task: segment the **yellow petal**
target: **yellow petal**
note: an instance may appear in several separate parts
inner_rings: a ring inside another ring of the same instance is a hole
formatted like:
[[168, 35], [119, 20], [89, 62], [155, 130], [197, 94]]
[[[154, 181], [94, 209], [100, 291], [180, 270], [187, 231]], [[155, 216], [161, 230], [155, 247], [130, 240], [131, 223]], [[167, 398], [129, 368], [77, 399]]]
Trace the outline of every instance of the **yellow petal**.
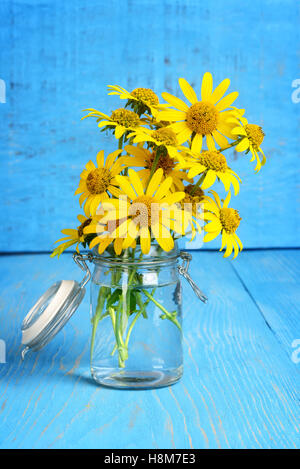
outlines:
[[237, 243], [234, 238], [232, 238], [232, 242], [234, 250], [234, 254], [233, 258], [234, 260], [237, 256], [239, 252], [239, 248]]
[[222, 205], [221, 204], [220, 198], [218, 194], [213, 190], [212, 190], [210, 191], [209, 191], [214, 197], [217, 204], [220, 209]]
[[189, 170], [188, 175], [189, 178], [193, 178], [197, 175], [204, 172], [207, 168], [203, 165], [199, 164], [194, 164], [192, 168]]
[[244, 139], [235, 146], [235, 150], [238, 152], [242, 152], [249, 148], [249, 140], [246, 138], [242, 138]]
[[217, 131], [215, 131], [212, 133], [213, 137], [217, 143], [220, 147], [221, 148], [226, 148], [228, 145], [228, 140], [222, 135]]
[[78, 237], [78, 233], [76, 229], [64, 229], [60, 231], [62, 232], [62, 233], [73, 238], [74, 239], [76, 239]]
[[143, 148], [137, 146], [131, 145], [126, 145], [124, 148], [125, 151], [130, 154], [140, 159], [145, 159], [146, 155], [147, 155], [147, 151]]
[[177, 192], [165, 197], [159, 202], [164, 203], [165, 203], [169, 205], [172, 205], [178, 202], [184, 198], [185, 196], [185, 192]]
[[86, 190], [87, 190], [86, 183], [84, 180], [80, 180], [79, 186], [78, 187], [74, 194], [75, 195], [76, 195], [80, 194]]
[[211, 233], [207, 233], [203, 238], [203, 242], [209, 242], [213, 240], [219, 235], [220, 231], [218, 231]]
[[231, 236], [228, 236], [227, 239], [227, 247], [226, 249], [223, 257], [225, 258], [230, 256], [232, 252], [233, 248], [232, 240]]
[[217, 231], [221, 231], [222, 227], [221, 223], [217, 220], [209, 223], [204, 226], [204, 231], [208, 232], [212, 232], [215, 233]]
[[130, 181], [138, 197], [144, 195], [144, 191], [142, 183], [139, 176], [138, 175], [133, 169], [129, 169], [129, 171], [128, 172]]
[[77, 216], [77, 218], [80, 223], [84, 223], [87, 219], [84, 215], [80, 214]]
[[115, 129], [115, 136], [117, 139], [121, 138], [124, 133], [126, 130], [126, 128], [120, 125], [117, 125]]
[[191, 86], [184, 78], [180, 78], [179, 80], [179, 84], [182, 91], [185, 96], [190, 102], [191, 104], [195, 104], [198, 101], [197, 96], [194, 90]]
[[186, 112], [189, 108], [187, 104], [185, 102], [178, 98], [174, 96], [169, 93], [165, 92], [163, 92], [162, 95], [163, 99], [169, 103], [172, 106], [182, 111]]
[[239, 182], [233, 174], [230, 179], [232, 185], [234, 189], [234, 192], [235, 196], [239, 193], [240, 185], [239, 187]]
[[193, 139], [192, 142], [191, 150], [196, 153], [200, 153], [202, 148], [202, 146], [203, 138], [201, 134], [196, 134]]
[[178, 121], [182, 121], [186, 119], [186, 113], [181, 111], [171, 110], [166, 110], [168, 111], [163, 111], [159, 112], [158, 117], [160, 121], [168, 121], [173, 122]]
[[101, 254], [105, 251], [106, 248], [110, 245], [113, 240], [113, 238], [106, 238], [99, 244], [98, 249], [98, 253]]
[[225, 247], [227, 244], [227, 240], [228, 236], [226, 232], [224, 231], [226, 230], [223, 230], [222, 235], [222, 240], [221, 247], [219, 251], [222, 251]]
[[229, 190], [228, 194], [227, 194], [223, 204], [223, 208], [227, 208], [229, 204], [231, 197], [231, 193]]
[[201, 89], [201, 97], [203, 101], [207, 101], [211, 95], [213, 87], [213, 79], [211, 73], [207, 72], [206, 72], [203, 77]]
[[201, 185], [201, 188], [204, 190], [212, 186], [214, 183], [216, 179], [216, 173], [212, 170], [208, 170], [207, 175], [206, 175], [204, 180]]
[[220, 100], [227, 90], [230, 84], [230, 80], [227, 78], [226, 78], [216, 87], [209, 99], [209, 101], [213, 104], [217, 103]]
[[243, 248], [243, 245], [239, 237], [234, 232], [234, 235], [233, 235], [235, 239], [239, 246], [240, 250], [244, 249]]
[[242, 127], [238, 126], [240, 127], [234, 127], [231, 131], [232, 134], [235, 135], [242, 135], [247, 136], [246, 130]]
[[90, 243], [89, 246], [90, 250], [91, 249], [101, 242], [102, 242], [103, 238], [99, 237], [94, 238]]
[[171, 177], [167, 177], [169, 178], [166, 178], [157, 190], [155, 194], [155, 199], [159, 200], [158, 201], [161, 199], [168, 193], [173, 181]]
[[206, 139], [208, 150], [213, 151], [216, 149], [215, 144], [213, 137], [209, 134], [207, 134], [206, 137]]
[[144, 254], [148, 254], [150, 250], [151, 246], [151, 240], [150, 233], [148, 227], [144, 226], [143, 226], [140, 231], [140, 237], [141, 249], [143, 253]]
[[96, 168], [93, 162], [90, 160], [88, 163], [87, 161], [86, 168], [89, 172], [95, 170], [93, 169], [97, 169]]
[[215, 105], [218, 111], [221, 111], [229, 107], [237, 98], [239, 94], [238, 92], [232, 92], [222, 99]]
[[120, 255], [122, 251], [123, 243], [124, 240], [121, 238], [116, 238], [114, 242], [114, 249], [116, 254], [119, 255]]
[[161, 248], [167, 252], [173, 249], [174, 245], [174, 241], [168, 229], [166, 228], [162, 225], [158, 223], [151, 225], [151, 229], [153, 234]]
[[118, 184], [124, 193], [132, 200], [136, 199], [136, 195], [133, 189], [126, 176], [121, 176], [117, 175], [115, 178]]
[[125, 241], [123, 238], [123, 248], [126, 249], [131, 245], [133, 239], [134, 239], [138, 236], [139, 230], [138, 225], [132, 220], [130, 220], [128, 224], [128, 232], [126, 233], [126, 237]]
[[105, 167], [106, 169], [110, 169], [112, 167], [113, 163], [118, 162], [116, 161], [118, 157], [122, 151], [123, 150], [116, 150], [108, 155], [105, 163]]
[[217, 216], [213, 213], [211, 213], [205, 212], [202, 217], [206, 222], [206, 220], [210, 221], [214, 221], [218, 220]]
[[104, 165], [104, 151], [102, 150], [99, 152], [98, 153], [96, 158], [98, 167], [103, 167]]
[[176, 135], [178, 144], [180, 145], [188, 140], [192, 133], [192, 131], [187, 127], [186, 122], [184, 122], [185, 128]]
[[161, 168], [159, 168], [153, 175], [146, 191], [146, 195], [152, 196], [154, 194], [158, 187], [160, 183], [163, 176], [163, 169]]
[[167, 127], [167, 128], [172, 130], [177, 134], [185, 130], [186, 130], [187, 126], [186, 122], [176, 122]]
[[220, 172], [218, 172], [217, 175], [223, 184], [226, 191], [227, 192], [229, 191], [230, 187], [230, 176], [228, 174]]
[[89, 208], [91, 215], [95, 215], [98, 207], [102, 199], [107, 197], [104, 196], [104, 194], [99, 194], [95, 196], [94, 195], [92, 202], [90, 204]]

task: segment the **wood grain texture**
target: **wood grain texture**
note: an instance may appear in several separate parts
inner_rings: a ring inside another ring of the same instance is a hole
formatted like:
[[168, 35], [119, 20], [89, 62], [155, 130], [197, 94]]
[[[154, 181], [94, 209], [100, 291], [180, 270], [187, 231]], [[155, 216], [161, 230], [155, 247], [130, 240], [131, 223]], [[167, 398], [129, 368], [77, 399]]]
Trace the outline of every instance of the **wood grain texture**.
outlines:
[[[184, 283], [184, 347], [185, 371], [183, 379], [173, 387], [151, 391], [119, 391], [97, 387], [90, 378], [88, 353], [90, 329], [88, 294], [77, 312], [61, 333], [41, 352], [27, 356], [23, 364], [20, 359], [20, 326], [22, 318], [40, 294], [57, 279], [80, 279], [80, 272], [67, 253], [58, 261], [44, 255], [6, 256], [0, 258], [1, 309], [0, 336], [7, 344], [7, 364], [0, 364], [0, 448], [260, 448], [299, 448], [299, 365], [292, 362], [288, 343], [300, 333], [295, 315], [299, 312], [296, 283], [299, 267], [299, 251], [262, 253], [242, 253], [238, 262], [225, 261], [219, 254], [212, 252], [195, 253], [191, 270], [193, 277], [210, 298], [207, 307], [195, 299], [188, 285]], [[272, 292], [278, 292], [273, 298]]]
[[[119, 84], [129, 89], [139, 86], [152, 87], [158, 93], [164, 91], [179, 94], [177, 78], [183, 76], [200, 92], [201, 78], [205, 71], [212, 71], [215, 85], [227, 76], [231, 78], [231, 90], [240, 90], [238, 105], [247, 109], [249, 121], [263, 125], [266, 133], [264, 148], [269, 161], [262, 172], [255, 176], [248, 157], [232, 155], [229, 162], [244, 180], [240, 196], [231, 202], [243, 218], [239, 233], [246, 247], [299, 246], [299, 213], [297, 209], [297, 194], [299, 143], [299, 104], [292, 102], [292, 81], [298, 78], [299, 8], [295, 1], [253, 0], [242, 5], [236, 0], [207, 2], [202, 0], [75, 0], [71, 2], [56, 0], [0, 0], [0, 15], [3, 20], [0, 30], [0, 78], [6, 82], [6, 104], [0, 103], [0, 160], [1, 212], [0, 251], [50, 250], [61, 229], [73, 225], [79, 209], [74, 194], [82, 167], [102, 147], [107, 151], [115, 148], [115, 139], [99, 133], [94, 122], [80, 122], [81, 109], [92, 106], [107, 112], [120, 105], [119, 98], [106, 96], [106, 84]], [[209, 246], [220, 245], [219, 240]]]

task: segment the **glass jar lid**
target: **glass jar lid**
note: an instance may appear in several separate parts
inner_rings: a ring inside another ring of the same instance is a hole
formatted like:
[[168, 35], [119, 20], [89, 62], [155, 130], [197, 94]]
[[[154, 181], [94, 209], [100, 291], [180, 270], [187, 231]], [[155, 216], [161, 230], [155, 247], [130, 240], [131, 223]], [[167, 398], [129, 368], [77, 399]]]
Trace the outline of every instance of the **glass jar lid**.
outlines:
[[70, 280], [62, 280], [54, 284], [42, 295], [31, 309], [25, 318], [22, 324], [22, 344], [26, 346], [26, 351], [30, 348], [36, 351], [42, 348], [59, 332], [74, 313], [81, 302], [85, 294], [85, 289], [80, 287], [78, 282]]
[[74, 254], [73, 256], [74, 260], [85, 273], [83, 280], [79, 283], [74, 280], [61, 280], [52, 285], [37, 301], [28, 313], [23, 321], [21, 328], [22, 334], [22, 343], [25, 347], [22, 352], [22, 359], [29, 349], [36, 351], [41, 349], [52, 340], [57, 333], [61, 330], [77, 309], [81, 302], [85, 294], [85, 286], [90, 279], [91, 275], [85, 261], [89, 256], [85, 256]]

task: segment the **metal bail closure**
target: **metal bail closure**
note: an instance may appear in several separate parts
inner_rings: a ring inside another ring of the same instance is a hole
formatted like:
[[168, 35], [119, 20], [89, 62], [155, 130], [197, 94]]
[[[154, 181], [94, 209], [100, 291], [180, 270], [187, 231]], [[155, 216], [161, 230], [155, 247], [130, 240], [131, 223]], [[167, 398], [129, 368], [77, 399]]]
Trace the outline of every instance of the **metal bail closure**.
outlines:
[[202, 302], [207, 303], [208, 299], [207, 297], [201, 290], [193, 280], [189, 274], [188, 271], [189, 266], [191, 259], [192, 261], [192, 255], [189, 253], [184, 251], [180, 251], [180, 256], [183, 261], [182, 265], [178, 266], [178, 270], [181, 275], [188, 281], [193, 290], [196, 295]]
[[85, 272], [85, 276], [80, 283], [73, 280], [65, 280], [59, 281], [52, 285], [38, 300], [26, 316], [22, 324], [22, 344], [25, 346], [21, 353], [22, 359], [24, 359], [26, 354], [29, 350], [38, 351], [54, 338], [55, 335], [61, 330], [77, 309], [81, 302], [85, 294], [85, 286], [91, 278], [91, 273], [85, 261], [93, 259], [91, 255], [74, 254], [73, 258], [77, 265]]

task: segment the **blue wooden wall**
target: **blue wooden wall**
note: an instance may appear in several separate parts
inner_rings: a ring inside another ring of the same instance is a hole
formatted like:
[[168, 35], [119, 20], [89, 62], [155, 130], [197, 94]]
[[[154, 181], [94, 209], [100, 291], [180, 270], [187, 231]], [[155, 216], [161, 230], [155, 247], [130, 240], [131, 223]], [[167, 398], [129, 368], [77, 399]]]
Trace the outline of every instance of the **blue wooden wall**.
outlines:
[[216, 84], [225, 77], [231, 77], [233, 90], [240, 90], [239, 105], [247, 107], [250, 121], [263, 125], [266, 135], [264, 147], [269, 162], [259, 175], [254, 174], [253, 167], [244, 156], [231, 155], [232, 166], [243, 178], [241, 194], [234, 202], [234, 207], [240, 210], [243, 220], [239, 233], [246, 247], [295, 246], [299, 245], [299, 217], [297, 197], [299, 142], [299, 117], [300, 103], [292, 99], [293, 83], [299, 76], [299, 4], [293, 0], [254, 0], [247, 2], [232, 0], [221, 1], [181, 0], [0, 0], [0, 78], [6, 85], [5, 99], [0, 98], [0, 161], [1, 209], [0, 251], [50, 250], [61, 228], [71, 226], [78, 211], [77, 200], [72, 196], [82, 167], [100, 148], [112, 149], [116, 140], [98, 132], [94, 122], [80, 122], [81, 109], [92, 106], [108, 112], [119, 103], [119, 99], [106, 96], [106, 84], [119, 84], [130, 89], [139, 86], [151, 87], [158, 91], [179, 92], [177, 78], [183, 76], [199, 90], [203, 72], [212, 71]]

